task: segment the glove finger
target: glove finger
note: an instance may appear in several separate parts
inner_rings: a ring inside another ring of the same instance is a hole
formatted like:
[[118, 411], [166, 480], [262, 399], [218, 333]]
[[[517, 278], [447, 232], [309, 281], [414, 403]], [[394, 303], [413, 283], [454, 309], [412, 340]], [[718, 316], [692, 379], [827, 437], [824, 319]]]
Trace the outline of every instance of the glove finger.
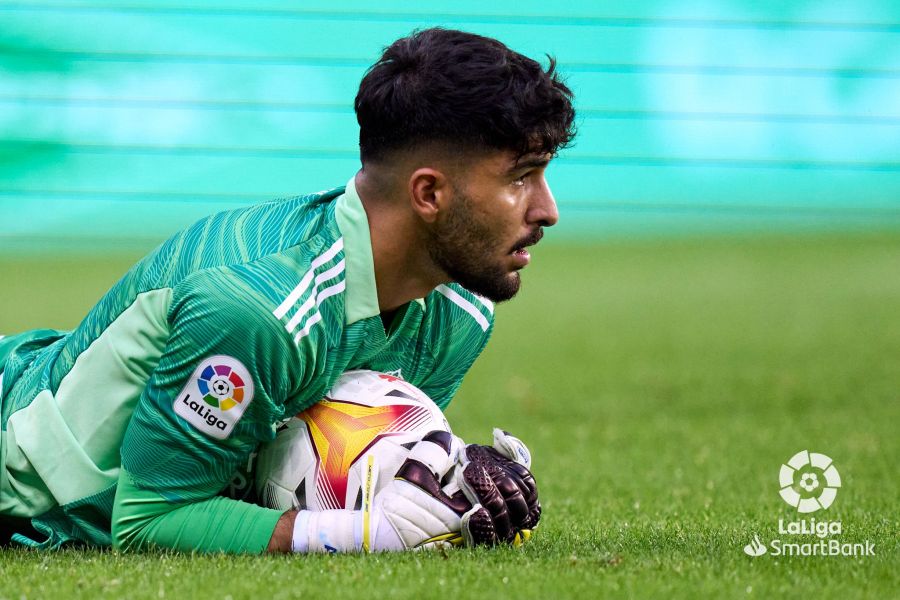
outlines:
[[465, 506], [466, 507], [464, 512], [468, 511], [472, 508], [472, 504], [466, 497], [462, 490], [458, 490], [448, 496], [455, 502]]
[[531, 468], [532, 459], [531, 454], [527, 447], [522, 441], [503, 430], [498, 428], [493, 428], [494, 448], [509, 459], [528, 468]]
[[461, 517], [461, 528], [463, 537], [467, 546], [484, 545], [493, 545], [497, 544], [499, 540], [496, 534], [494, 523], [489, 512], [483, 507], [479, 506], [475, 506]]
[[428, 433], [418, 442], [413, 446], [409, 453], [408, 458], [418, 461], [428, 466], [440, 481], [455, 465], [455, 453], [453, 449], [454, 438], [449, 432], [441, 430], [435, 430]]
[[467, 447], [467, 456], [473, 455], [475, 460], [480, 460], [486, 463], [494, 463], [498, 468], [502, 468], [520, 480], [523, 493], [527, 498], [537, 495], [537, 487], [533, 475], [529, 469], [518, 462], [510, 460], [505, 456], [494, 448], [485, 446], [481, 446], [471, 452]]
[[446, 432], [437, 430], [429, 433], [419, 442], [414, 446], [409, 455], [395, 475], [395, 479], [403, 480], [414, 485], [436, 499], [459, 515], [463, 514], [471, 508], [471, 504], [461, 495], [449, 496], [442, 490], [440, 480], [455, 464], [450, 460], [452, 436]]
[[517, 463], [508, 461], [503, 463], [503, 468], [518, 477], [524, 486], [523, 493], [527, 495], [529, 494], [536, 495], [537, 491], [536, 483], [532, 473], [525, 467]]
[[516, 479], [505, 472], [504, 476], [498, 477], [494, 475], [493, 479], [506, 504], [510, 519], [514, 527], [520, 527], [527, 517], [532, 507], [528, 503]]
[[537, 488], [533, 476], [529, 470], [520, 464], [509, 460], [494, 449], [489, 447], [482, 447], [478, 449], [467, 450], [467, 454], [471, 454], [477, 461], [482, 463], [507, 501], [514, 524], [516, 524], [525, 518], [537, 501]]
[[[515, 529], [521, 528], [522, 524], [530, 521], [529, 516], [538, 502], [536, 486], [533, 476], [528, 469], [521, 465], [508, 459], [492, 447], [477, 445], [470, 445], [465, 448], [465, 456], [471, 464], [475, 464], [483, 467], [499, 490], [507, 506], [507, 510], [511, 525]], [[494, 515], [494, 508], [490, 506], [485, 498], [472, 494], [470, 498], [473, 504], [483, 503]], [[498, 535], [502, 535], [503, 531], [499, 531], [504, 525], [498, 524]]]
[[505, 497], [511, 500], [515, 495], [515, 491], [510, 487], [500, 485], [501, 481], [508, 482], [507, 485], [511, 484], [520, 493], [522, 500], [527, 506], [525, 510], [526, 514], [538, 501], [538, 496], [536, 484], [530, 473], [527, 473], [523, 476], [519, 470], [521, 466], [514, 463], [507, 462], [499, 466], [501, 474], [492, 474], [493, 478], [497, 483]]
[[514, 533], [505, 501], [490, 475], [484, 467], [477, 463], [469, 463], [463, 473], [463, 480], [471, 490], [478, 501], [472, 504], [480, 504], [486, 509], [494, 523], [494, 527], [498, 539], [505, 542], [511, 540]]
[[541, 507], [539, 503], [529, 512], [527, 517], [520, 528], [524, 530], [529, 529], [535, 529], [539, 522], [541, 515], [542, 511]]

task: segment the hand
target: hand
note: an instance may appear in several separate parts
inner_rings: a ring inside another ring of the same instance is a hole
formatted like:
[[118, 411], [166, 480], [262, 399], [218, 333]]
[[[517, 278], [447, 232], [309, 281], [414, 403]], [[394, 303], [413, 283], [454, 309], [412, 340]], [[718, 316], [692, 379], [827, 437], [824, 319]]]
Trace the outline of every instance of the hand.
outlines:
[[[364, 477], [361, 510], [300, 511], [294, 523], [292, 549], [296, 552], [392, 551], [447, 546], [494, 544], [498, 542], [520, 543], [528, 539], [541, 514], [533, 478], [523, 462], [530, 465], [530, 453], [521, 441], [497, 429], [494, 448], [472, 445], [463, 448], [461, 440], [448, 432], [439, 430], [428, 433], [412, 448], [408, 457], [389, 484], [376, 495], [374, 457], [370, 457]], [[449, 476], [453, 481], [442, 489], [441, 483]]]
[[529, 469], [531, 465], [531, 453], [521, 440], [504, 431], [494, 428], [494, 446], [466, 445], [459, 456], [459, 465], [454, 475], [454, 482], [473, 506], [462, 518], [462, 533], [467, 545], [503, 543], [518, 545], [529, 539], [540, 518], [541, 508], [535, 481]]
[[426, 434], [411, 450], [392, 481], [375, 495], [377, 470], [374, 456], [369, 455], [363, 477], [361, 510], [299, 511], [294, 522], [291, 547], [294, 552], [393, 551], [462, 544], [461, 519], [473, 507], [460, 492], [452, 497], [442, 490], [440, 481], [455, 467], [457, 456], [461, 449], [461, 441], [448, 432], [438, 430]]
[[[433, 431], [413, 448], [391, 484], [376, 497], [373, 524], [380, 519], [388, 521], [392, 528], [386, 529], [383, 523], [378, 525], [374, 545], [363, 545], [374, 550], [410, 549], [442, 545], [492, 545], [498, 542], [508, 542], [517, 545], [528, 540], [540, 517], [541, 510], [533, 477], [528, 469], [531, 463], [531, 454], [520, 440], [499, 429], [494, 429], [494, 447], [471, 445], [463, 447], [462, 440], [444, 431]], [[441, 482], [454, 470], [458, 486], [448, 485], [442, 489]], [[396, 532], [396, 538], [389, 539], [389, 531]]]
[[[437, 430], [429, 433], [411, 449], [409, 456], [397, 472], [393, 481], [375, 497], [371, 514], [363, 517], [369, 522], [370, 536], [364, 534], [363, 548], [368, 551], [398, 550], [463, 544], [463, 538], [460, 533], [462, 516], [473, 508], [462, 494], [448, 495], [441, 487], [441, 480], [456, 466], [456, 458], [461, 450], [461, 440], [448, 432]], [[366, 513], [366, 501], [364, 497], [362, 513]]]

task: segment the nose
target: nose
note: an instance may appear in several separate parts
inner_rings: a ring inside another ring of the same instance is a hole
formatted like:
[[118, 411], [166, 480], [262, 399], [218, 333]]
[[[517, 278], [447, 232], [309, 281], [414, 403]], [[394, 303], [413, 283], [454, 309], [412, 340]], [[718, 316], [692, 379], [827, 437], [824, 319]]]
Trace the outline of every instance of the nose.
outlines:
[[534, 224], [545, 227], [549, 227], [555, 225], [559, 219], [559, 212], [553, 195], [545, 178], [541, 176], [539, 185], [535, 187], [526, 216], [526, 221], [530, 224]]

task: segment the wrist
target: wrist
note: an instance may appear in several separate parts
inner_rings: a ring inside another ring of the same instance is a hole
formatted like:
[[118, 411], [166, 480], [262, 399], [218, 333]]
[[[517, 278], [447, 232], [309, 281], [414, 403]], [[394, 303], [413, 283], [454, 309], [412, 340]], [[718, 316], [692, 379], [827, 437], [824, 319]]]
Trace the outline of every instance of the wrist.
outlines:
[[291, 552], [292, 534], [297, 513], [297, 510], [289, 510], [281, 515], [275, 526], [270, 538], [267, 548], [267, 552], [274, 553], [284, 553]]
[[321, 552], [353, 552], [358, 551], [362, 548], [363, 526], [362, 511], [340, 510], [312, 511], [304, 510], [298, 513], [294, 523], [291, 545], [291, 551], [298, 553]]

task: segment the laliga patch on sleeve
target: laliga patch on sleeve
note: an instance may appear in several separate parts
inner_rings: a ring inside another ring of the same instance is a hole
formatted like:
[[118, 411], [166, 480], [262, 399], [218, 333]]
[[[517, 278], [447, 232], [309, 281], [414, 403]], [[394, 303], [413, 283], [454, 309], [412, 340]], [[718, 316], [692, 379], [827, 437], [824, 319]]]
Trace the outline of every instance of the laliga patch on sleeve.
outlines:
[[175, 412], [200, 431], [214, 438], [223, 440], [229, 437], [234, 427], [252, 401], [254, 394], [254, 384], [246, 367], [234, 357], [223, 355], [216, 355], [203, 360], [193, 373], [183, 389], [176, 398], [173, 407]]

